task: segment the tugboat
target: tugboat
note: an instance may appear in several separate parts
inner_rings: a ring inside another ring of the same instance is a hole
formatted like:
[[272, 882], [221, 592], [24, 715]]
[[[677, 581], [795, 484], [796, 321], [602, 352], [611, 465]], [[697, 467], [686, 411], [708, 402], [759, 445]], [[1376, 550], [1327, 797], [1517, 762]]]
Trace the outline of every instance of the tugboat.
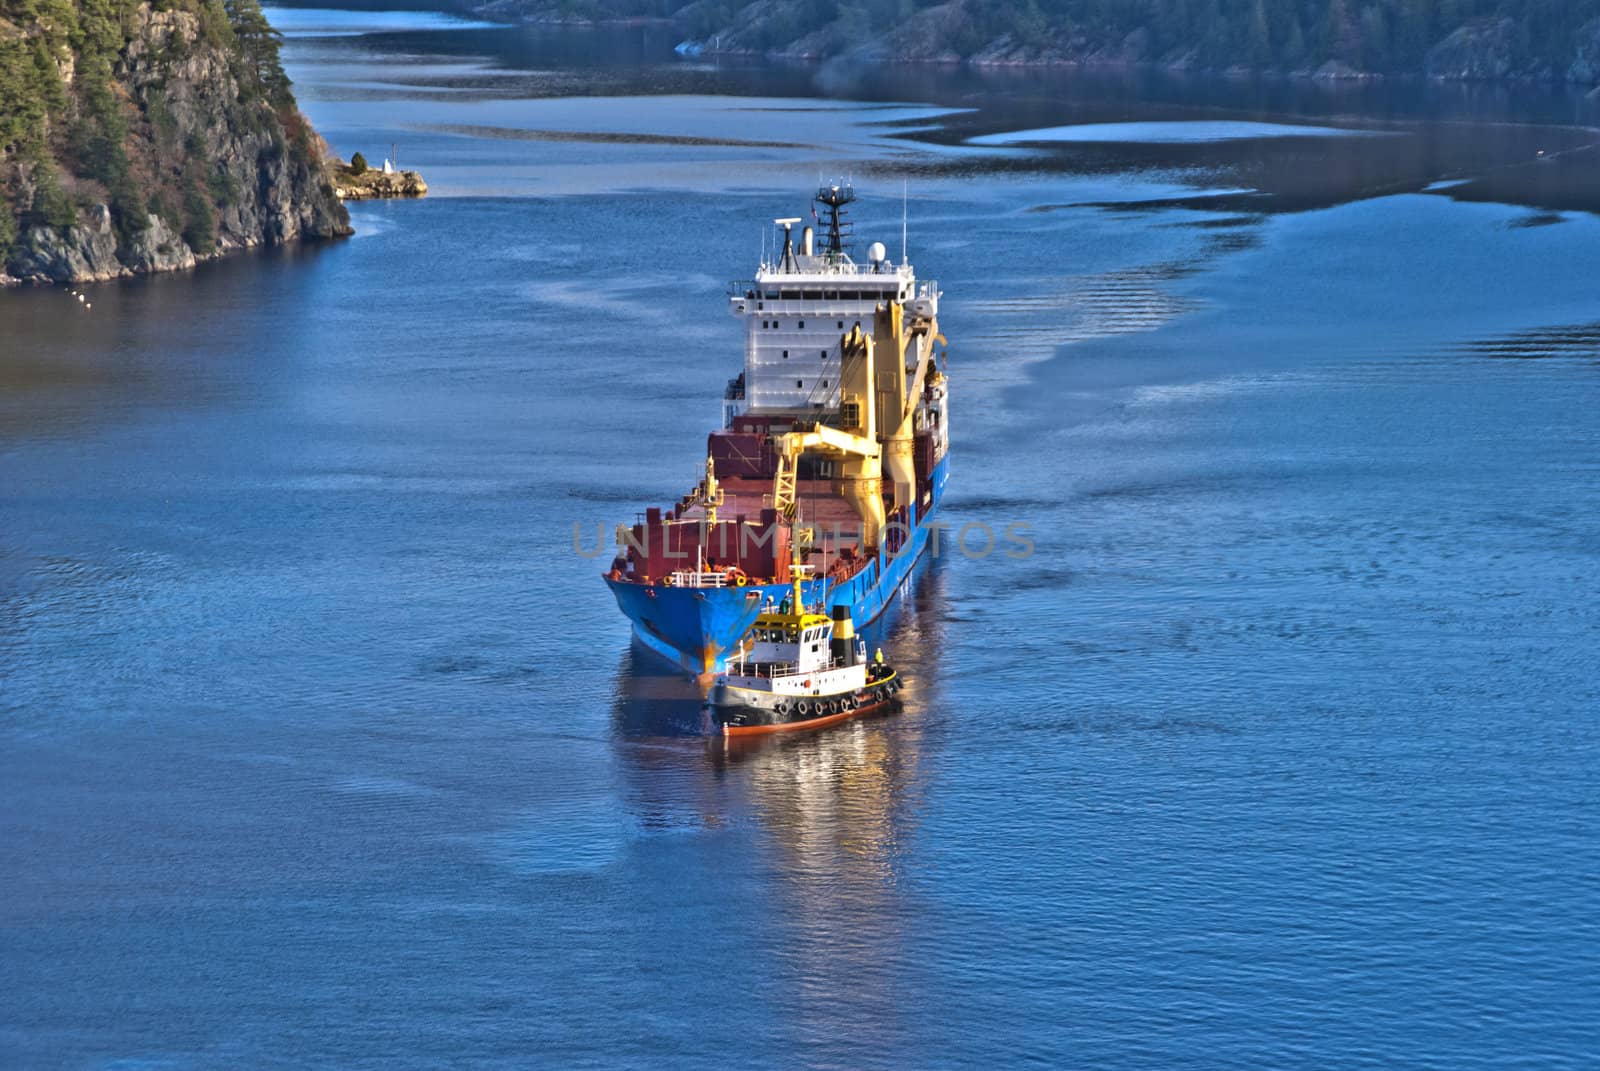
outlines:
[[811, 567], [791, 565], [792, 591], [779, 606], [767, 605], [757, 617], [740, 654], [716, 680], [707, 699], [714, 718], [726, 736], [744, 736], [824, 727], [888, 705], [903, 684], [893, 668], [883, 661], [880, 649], [869, 663], [864, 642], [855, 635], [849, 605], [835, 603], [827, 616], [807, 610], [803, 586]]

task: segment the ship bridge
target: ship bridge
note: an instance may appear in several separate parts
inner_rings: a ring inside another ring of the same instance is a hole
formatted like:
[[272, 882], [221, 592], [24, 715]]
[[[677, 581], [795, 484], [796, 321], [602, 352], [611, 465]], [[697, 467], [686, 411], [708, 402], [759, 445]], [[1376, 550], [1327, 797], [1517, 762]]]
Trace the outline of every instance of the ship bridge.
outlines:
[[935, 281], [919, 281], [903, 255], [899, 265], [890, 260], [882, 243], [871, 243], [865, 263], [857, 263], [849, 254], [850, 226], [843, 207], [855, 198], [850, 186], [831, 186], [820, 189], [816, 198], [827, 216], [813, 216], [824, 231], [819, 248], [817, 229], [809, 225], [794, 233], [800, 217], [773, 221], [782, 231], [782, 246], [775, 259], [764, 258], [754, 278], [729, 284], [730, 313], [746, 322], [744, 374], [729, 386], [724, 407], [724, 427], [744, 412], [805, 414], [840, 408], [841, 338], [858, 323], [870, 328], [876, 308], [887, 303], [901, 303], [912, 317], [931, 319], [937, 314], [938, 290]]

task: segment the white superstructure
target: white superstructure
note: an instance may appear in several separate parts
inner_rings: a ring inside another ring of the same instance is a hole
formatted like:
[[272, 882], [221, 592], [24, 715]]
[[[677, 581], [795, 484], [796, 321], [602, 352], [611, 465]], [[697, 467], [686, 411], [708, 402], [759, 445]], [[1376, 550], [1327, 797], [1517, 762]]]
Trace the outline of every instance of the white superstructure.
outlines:
[[[870, 332], [876, 307], [899, 302], [912, 314], [932, 320], [937, 314], [938, 291], [936, 282], [919, 282], [903, 253], [899, 265], [890, 260], [882, 243], [871, 243], [865, 263], [856, 263], [845, 250], [849, 224], [842, 217], [842, 206], [855, 199], [850, 187], [835, 185], [821, 189], [816, 200], [828, 210], [820, 251], [813, 226], [803, 227], [797, 244], [793, 230], [799, 218], [775, 220], [782, 229], [782, 249], [775, 261], [763, 260], [754, 279], [730, 285], [730, 313], [746, 322], [744, 373], [728, 390], [724, 408], [724, 427], [742, 413], [809, 413], [838, 410], [840, 403], [841, 336], [858, 323]], [[913, 367], [917, 355], [907, 352], [908, 367]]]

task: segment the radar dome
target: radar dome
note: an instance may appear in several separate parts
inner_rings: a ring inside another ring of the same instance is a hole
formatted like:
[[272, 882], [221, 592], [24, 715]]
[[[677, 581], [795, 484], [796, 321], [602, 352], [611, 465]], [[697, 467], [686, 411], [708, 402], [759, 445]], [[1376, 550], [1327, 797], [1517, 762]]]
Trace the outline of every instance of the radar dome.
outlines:
[[868, 254], [869, 260], [873, 263], [881, 263], [886, 259], [887, 251], [883, 243], [879, 242], [873, 242], [868, 249]]

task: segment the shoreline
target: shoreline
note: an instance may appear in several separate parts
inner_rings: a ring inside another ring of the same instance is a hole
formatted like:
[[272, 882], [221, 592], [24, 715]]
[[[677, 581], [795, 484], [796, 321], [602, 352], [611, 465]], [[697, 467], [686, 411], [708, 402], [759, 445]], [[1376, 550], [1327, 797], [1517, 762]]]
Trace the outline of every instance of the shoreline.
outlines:
[[[719, 47], [714, 43], [736, 31], [728, 27], [701, 38], [687, 36], [675, 47], [684, 59], [734, 58], [770, 62], [789, 62], [815, 64], [852, 63], [914, 67], [970, 68], [981, 71], [1093, 70], [1130, 73], [1137, 71], [1282, 82], [1432, 84], [1492, 86], [1568, 86], [1600, 100], [1600, 66], [1584, 79], [1555, 71], [1481, 73], [1481, 68], [1452, 71], [1407, 70], [1387, 71], [1364, 70], [1338, 59], [1292, 68], [1235, 63], [1219, 66], [1194, 62], [1193, 51], [1175, 59], [1163, 60], [1118, 54], [1129, 42], [1082, 43], [1079, 54], [1052, 47], [1020, 44], [1007, 31], [966, 55], [930, 43], [915, 51], [895, 50], [876, 38], [850, 49], [837, 51], [804, 46], [825, 31], [804, 35], [783, 46], [763, 48]], [[546, 12], [512, 13], [493, 3], [464, 6], [473, 15], [511, 25], [531, 25], [577, 29], [673, 28], [689, 33], [684, 20], [670, 16], [566, 17]], [[1483, 57], [1471, 57], [1466, 63], [1481, 62]]]
[[[346, 224], [344, 229], [328, 234], [302, 233], [283, 241], [253, 240], [234, 242], [203, 253], [196, 252], [184, 245], [182, 250], [134, 267], [117, 261], [114, 269], [83, 271], [58, 277], [41, 275], [15, 276], [0, 269], [0, 290], [50, 286], [95, 284], [136, 277], [192, 270], [239, 253], [279, 246], [337, 240], [355, 235], [354, 227]], [[340, 202], [391, 199], [419, 199], [426, 196], [429, 188], [418, 172], [413, 170], [386, 172], [375, 170], [352, 175], [347, 164], [336, 162], [330, 166], [332, 191]], [[60, 242], [69, 247], [94, 242], [96, 236], [109, 238], [109, 219], [107, 215], [98, 229], [76, 223], [59, 235]]]
[[[835, 54], [805, 51], [702, 48], [688, 58], [725, 58], [822, 66], [836, 63], [918, 68], [969, 69], [982, 72], [1006, 72], [1092, 71], [1116, 74], [1147, 73], [1272, 83], [1369, 84], [1498, 87], [1566, 87], [1592, 99], [1600, 99], [1600, 82], [1577, 81], [1555, 75], [1512, 74], [1492, 77], [1406, 72], [1363, 71], [1332, 60], [1315, 69], [1238, 66], [1219, 67], [1194, 65], [1181, 61], [1134, 60], [1093, 56], [1084, 57], [992, 58], [938, 54], [912, 55], [879, 55], [868, 50]], [[620, 26], [624, 23], [593, 22], [589, 27]]]
[[242, 254], [257, 253], [267, 250], [338, 242], [352, 237], [356, 232], [352, 228], [338, 233], [325, 235], [315, 234], [304, 235], [285, 241], [259, 241], [243, 243], [186, 258], [182, 261], [137, 268], [123, 267], [121, 271], [93, 273], [61, 278], [32, 276], [19, 278], [0, 271], [0, 292], [25, 289], [110, 283], [123, 280], [193, 271], [203, 266], [231, 259]]
[[203, 253], [189, 251], [189, 255], [167, 261], [136, 267], [120, 265], [118, 270], [81, 273], [63, 277], [33, 276], [13, 276], [0, 269], [0, 291], [37, 287], [97, 284], [141, 277], [195, 270], [204, 265], [228, 259], [239, 254], [274, 248], [339, 241], [355, 235], [354, 227], [348, 227], [344, 230], [329, 234], [305, 234], [283, 241], [247, 241]]

